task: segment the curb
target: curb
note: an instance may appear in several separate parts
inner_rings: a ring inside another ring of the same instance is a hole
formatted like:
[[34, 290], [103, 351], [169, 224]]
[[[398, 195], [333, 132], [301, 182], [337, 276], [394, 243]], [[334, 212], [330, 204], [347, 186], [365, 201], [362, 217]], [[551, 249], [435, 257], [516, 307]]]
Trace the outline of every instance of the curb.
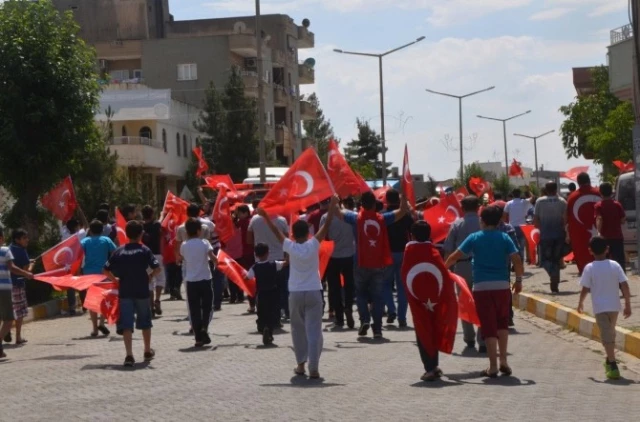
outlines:
[[28, 314], [24, 319], [24, 323], [32, 322], [39, 320], [47, 319], [61, 315], [63, 310], [67, 310], [67, 298], [61, 299], [56, 299], [37, 305], [29, 307]]
[[[518, 308], [534, 315], [562, 326], [592, 340], [600, 341], [600, 332], [594, 317], [583, 314], [579, 314], [575, 310], [559, 304], [528, 293], [520, 293], [513, 296], [514, 305]], [[640, 358], [640, 333], [616, 326], [616, 348], [635, 357]]]

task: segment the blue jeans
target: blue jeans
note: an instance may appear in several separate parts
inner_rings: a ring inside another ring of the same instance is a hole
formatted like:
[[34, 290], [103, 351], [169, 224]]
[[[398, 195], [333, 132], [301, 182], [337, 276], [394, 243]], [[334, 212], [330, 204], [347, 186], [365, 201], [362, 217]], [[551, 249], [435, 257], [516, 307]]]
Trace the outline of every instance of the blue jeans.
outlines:
[[[393, 264], [387, 268], [385, 273], [384, 296], [384, 300], [390, 314], [397, 314], [398, 320], [401, 322], [406, 322], [407, 309], [408, 304], [406, 295], [401, 277], [401, 268], [402, 268], [404, 252], [392, 252]], [[394, 301], [392, 287], [394, 283], [394, 279], [397, 291], [397, 310]]]
[[519, 253], [521, 260], [524, 264], [525, 260], [524, 256], [526, 244], [526, 239], [523, 231], [520, 226], [513, 227], [515, 228], [516, 238], [519, 244], [515, 245], [519, 248]]
[[287, 266], [282, 269], [282, 270], [277, 272], [277, 280], [278, 288], [280, 296], [280, 309], [284, 311], [284, 316], [288, 319], [290, 315], [289, 308], [289, 295], [288, 286], [289, 272], [289, 267]]
[[119, 330], [133, 330], [135, 321], [135, 328], [139, 330], [143, 330], [152, 328], [152, 323], [151, 308], [149, 299], [119, 298], [119, 309], [120, 313], [117, 325]]
[[[355, 281], [358, 313], [362, 324], [371, 323], [371, 317], [373, 317], [373, 322], [372, 326], [374, 334], [382, 331], [382, 319], [384, 303], [383, 297], [385, 268], [374, 269], [355, 267]], [[369, 299], [371, 299], [373, 307], [371, 316], [368, 305]]]

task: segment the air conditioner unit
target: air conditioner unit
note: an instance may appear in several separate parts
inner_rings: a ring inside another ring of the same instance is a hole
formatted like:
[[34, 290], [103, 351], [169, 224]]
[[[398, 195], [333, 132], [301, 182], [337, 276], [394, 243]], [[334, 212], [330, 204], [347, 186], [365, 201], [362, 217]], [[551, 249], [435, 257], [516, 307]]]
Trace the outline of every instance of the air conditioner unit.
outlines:
[[245, 62], [245, 68], [248, 69], [257, 69], [257, 58], [246, 58], [244, 62]]
[[107, 66], [107, 60], [103, 59], [100, 59], [99, 61], [99, 65], [101, 70], [106, 70]]

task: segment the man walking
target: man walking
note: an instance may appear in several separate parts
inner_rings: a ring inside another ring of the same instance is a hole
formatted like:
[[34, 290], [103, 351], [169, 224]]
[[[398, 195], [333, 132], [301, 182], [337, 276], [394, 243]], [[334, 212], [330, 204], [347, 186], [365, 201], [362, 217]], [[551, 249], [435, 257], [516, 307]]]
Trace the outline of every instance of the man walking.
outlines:
[[505, 216], [504, 217], [505, 221], [514, 227], [516, 235], [519, 252], [521, 259], [524, 263], [524, 253], [526, 245], [526, 238], [520, 226], [526, 224], [526, 218], [529, 211], [533, 208], [529, 200], [522, 198], [522, 193], [520, 189], [517, 188], [512, 191], [513, 199], [507, 203], [504, 209]]
[[550, 277], [550, 287], [552, 293], [559, 293], [560, 271], [560, 263], [563, 258], [563, 250], [566, 236], [565, 229], [567, 204], [564, 199], [558, 196], [558, 188], [556, 182], [548, 182], [545, 186], [545, 190], [546, 196], [539, 198], [536, 202], [534, 213], [534, 225], [540, 232], [540, 263]]
[[588, 247], [591, 238], [597, 234], [595, 211], [595, 204], [601, 200], [600, 192], [596, 188], [592, 187], [589, 175], [584, 171], [577, 176], [578, 189], [570, 195], [567, 201], [566, 214], [566, 219], [568, 226], [568, 240], [570, 240], [577, 266], [581, 275], [584, 267], [594, 259]]

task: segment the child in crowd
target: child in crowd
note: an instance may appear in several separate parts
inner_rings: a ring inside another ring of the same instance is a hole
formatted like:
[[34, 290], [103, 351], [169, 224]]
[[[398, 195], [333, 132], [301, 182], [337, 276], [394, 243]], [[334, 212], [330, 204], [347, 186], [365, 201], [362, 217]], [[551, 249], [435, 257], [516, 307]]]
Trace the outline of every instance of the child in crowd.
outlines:
[[[28, 341], [22, 337], [22, 326], [24, 318], [28, 315], [28, 306], [26, 292], [26, 281], [24, 277], [15, 273], [11, 275], [13, 285], [12, 290], [13, 311], [14, 311], [16, 335], [15, 343], [18, 345], [24, 344]], [[13, 256], [13, 265], [21, 269], [31, 272], [34, 264], [30, 261], [27, 250], [29, 242], [28, 233], [23, 229], [17, 229], [12, 232], [12, 242], [10, 249]], [[12, 342], [10, 331], [5, 337], [5, 342]]]
[[280, 299], [278, 290], [277, 279], [277, 272], [281, 270], [285, 263], [282, 261], [269, 261], [269, 248], [267, 244], [263, 243], [259, 243], [254, 247], [256, 262], [246, 274], [246, 280], [256, 278], [257, 322], [257, 330], [263, 334], [263, 345], [269, 345], [273, 343], [273, 331], [280, 327], [280, 308], [279, 303]]
[[631, 316], [630, 291], [627, 278], [621, 266], [616, 261], [605, 258], [609, 252], [606, 239], [596, 235], [590, 241], [589, 248], [595, 260], [584, 268], [580, 283], [582, 288], [577, 309], [579, 313], [583, 313], [583, 306], [586, 296], [591, 292], [593, 312], [600, 331], [601, 340], [606, 352], [606, 360], [604, 364], [606, 377], [610, 379], [617, 379], [621, 376], [616, 362], [615, 350], [616, 323], [621, 307], [619, 292], [621, 289], [625, 302], [623, 314], [624, 318]]
[[148, 362], [155, 357], [155, 352], [151, 347], [151, 338], [152, 318], [149, 285], [154, 276], [160, 271], [159, 263], [149, 248], [141, 244], [143, 232], [143, 225], [138, 221], [132, 220], [127, 223], [125, 230], [129, 243], [116, 249], [104, 266], [104, 272], [111, 281], [117, 281], [116, 276], [119, 280], [119, 308], [118, 332], [123, 334], [126, 352], [124, 367], [132, 367], [135, 363], [132, 350], [132, 337], [134, 325], [134, 317], [136, 329], [142, 330], [144, 346], [144, 360]]
[[[15, 274], [29, 279], [33, 279], [33, 274], [18, 267], [14, 263], [14, 259], [10, 247], [0, 246], [0, 338], [0, 358], [6, 358], [2, 344], [4, 337], [8, 334], [15, 319], [13, 305], [12, 292], [13, 291], [11, 274]], [[4, 244], [4, 231], [0, 226], [0, 245]]]
[[186, 287], [190, 319], [195, 338], [195, 347], [201, 347], [212, 342], [208, 332], [209, 324], [213, 315], [213, 296], [212, 273], [210, 263], [217, 264], [217, 259], [214, 254], [212, 244], [206, 239], [202, 239], [202, 223], [198, 218], [192, 217], [185, 224], [187, 239], [180, 245], [180, 256], [182, 261], [184, 280]]

